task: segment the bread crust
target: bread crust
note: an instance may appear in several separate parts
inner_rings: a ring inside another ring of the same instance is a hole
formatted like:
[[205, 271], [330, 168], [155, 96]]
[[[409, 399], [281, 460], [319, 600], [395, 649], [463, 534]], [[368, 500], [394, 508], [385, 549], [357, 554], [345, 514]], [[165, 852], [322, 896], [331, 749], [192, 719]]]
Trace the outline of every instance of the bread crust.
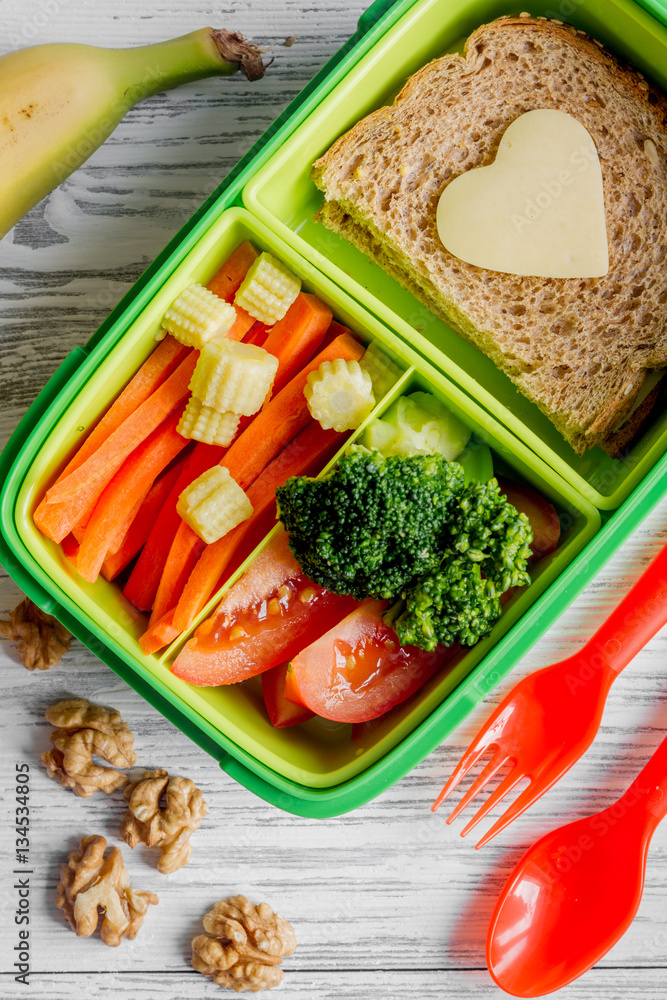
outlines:
[[[488, 355], [550, 419], [578, 454], [595, 445], [611, 449], [614, 430], [631, 407], [650, 369], [667, 367], [667, 283], [665, 261], [667, 242], [667, 99], [637, 72], [582, 32], [560, 22], [524, 17], [505, 17], [477, 29], [468, 39], [463, 55], [446, 55], [425, 65], [409, 79], [392, 106], [376, 110], [339, 138], [313, 166], [313, 179], [327, 199], [316, 217], [364, 251], [406, 286], [432, 310]], [[437, 238], [436, 208], [444, 187], [466, 170], [492, 163], [507, 126], [524, 112], [546, 107], [572, 113], [590, 132], [601, 160], [610, 256], [610, 271], [602, 278], [566, 279], [523, 277], [478, 268], [452, 256]]]

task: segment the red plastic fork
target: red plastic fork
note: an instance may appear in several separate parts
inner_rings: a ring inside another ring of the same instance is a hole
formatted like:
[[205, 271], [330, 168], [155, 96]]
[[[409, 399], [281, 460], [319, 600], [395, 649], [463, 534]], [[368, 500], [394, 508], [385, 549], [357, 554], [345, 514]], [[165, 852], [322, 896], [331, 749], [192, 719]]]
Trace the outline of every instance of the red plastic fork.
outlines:
[[667, 544], [611, 615], [580, 651], [570, 658], [531, 674], [516, 685], [497, 708], [470, 745], [431, 808], [434, 812], [483, 756], [491, 751], [492, 757], [446, 820], [450, 824], [499, 771], [509, 766], [509, 772], [461, 832], [464, 837], [521, 781], [529, 779], [528, 785], [476, 845], [480, 849], [538, 799], [584, 754], [598, 730], [609, 689], [620, 672], [667, 621]]

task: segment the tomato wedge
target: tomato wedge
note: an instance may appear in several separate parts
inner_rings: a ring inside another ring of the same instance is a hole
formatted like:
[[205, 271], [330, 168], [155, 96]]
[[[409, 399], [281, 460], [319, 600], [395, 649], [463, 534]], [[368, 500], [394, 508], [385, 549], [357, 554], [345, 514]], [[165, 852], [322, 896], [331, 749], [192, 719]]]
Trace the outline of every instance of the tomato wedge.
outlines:
[[313, 713], [310, 709], [287, 700], [285, 696], [285, 685], [288, 662], [275, 666], [262, 674], [262, 690], [265, 706], [271, 722], [274, 727], [281, 728], [297, 725], [308, 720], [313, 717]]
[[368, 721], [381, 715], [410, 696], [458, 652], [459, 646], [444, 647], [428, 652], [413, 646], [400, 646], [395, 632], [384, 623], [381, 615], [389, 602], [370, 600], [360, 605], [341, 622], [294, 657], [288, 669], [285, 692], [287, 699], [298, 701], [320, 716], [334, 721], [356, 723]]
[[286, 532], [280, 531], [235, 585], [231, 587], [212, 616], [201, 624], [172, 665], [172, 672], [181, 679], [200, 686], [215, 686], [235, 683], [264, 672], [294, 656], [299, 650], [313, 642], [343, 619], [359, 603], [352, 598], [335, 595], [313, 583], [304, 575], [288, 549]]

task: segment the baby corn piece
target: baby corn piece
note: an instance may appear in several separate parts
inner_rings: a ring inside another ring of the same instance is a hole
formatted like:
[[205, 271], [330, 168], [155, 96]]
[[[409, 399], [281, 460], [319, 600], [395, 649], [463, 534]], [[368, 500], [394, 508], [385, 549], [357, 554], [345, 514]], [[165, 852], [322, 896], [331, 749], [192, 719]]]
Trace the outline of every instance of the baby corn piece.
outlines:
[[296, 298], [301, 288], [301, 281], [286, 268], [284, 264], [267, 252], [263, 252], [250, 267], [245, 278], [235, 296], [235, 304], [244, 309], [252, 316], [269, 326], [282, 319]]
[[236, 311], [234, 307], [201, 285], [194, 282], [178, 296], [167, 311], [163, 320], [163, 328], [174, 336], [181, 344], [199, 349], [215, 337], [222, 337], [230, 330], [236, 319]]
[[314, 371], [308, 375], [304, 393], [311, 416], [320, 423], [323, 429], [333, 429], [338, 432], [357, 428], [370, 413], [375, 403], [370, 375], [362, 369], [358, 361], [349, 361], [339, 358], [331, 362], [326, 360]]
[[215, 542], [233, 528], [251, 516], [253, 508], [245, 493], [231, 476], [227, 468], [217, 465], [202, 474], [181, 493], [177, 503], [177, 511], [181, 518], [208, 544]]
[[375, 343], [371, 343], [359, 362], [361, 369], [369, 374], [372, 382], [373, 393], [376, 399], [382, 398], [393, 386], [404, 373]]
[[221, 413], [231, 412], [244, 415], [252, 415], [260, 409], [272, 385], [278, 366], [278, 358], [259, 347], [223, 339], [208, 342], [202, 349], [189, 387], [193, 395], [205, 405]]
[[240, 417], [238, 413], [229, 412], [221, 413], [207, 406], [194, 396], [191, 396], [185, 408], [177, 427], [177, 432], [184, 437], [206, 443], [225, 447], [229, 445], [237, 433]]

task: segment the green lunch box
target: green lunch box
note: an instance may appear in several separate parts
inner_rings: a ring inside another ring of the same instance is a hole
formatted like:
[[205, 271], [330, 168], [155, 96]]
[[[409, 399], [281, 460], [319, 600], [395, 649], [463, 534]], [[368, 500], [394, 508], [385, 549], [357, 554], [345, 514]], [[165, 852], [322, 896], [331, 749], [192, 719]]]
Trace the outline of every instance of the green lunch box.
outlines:
[[[600, 452], [580, 464], [517, 399], [511, 398], [503, 376], [467, 345], [352, 249], [309, 221], [318, 199], [305, 163], [326, 148], [341, 130], [394, 93], [408, 73], [488, 19], [508, 11], [505, 4], [483, 0], [403, 0], [397, 4], [375, 3], [361, 18], [358, 31], [251, 150], [131, 290], [88, 343], [69, 355], [24, 417], [0, 459], [1, 560], [14, 579], [39, 606], [56, 617], [125, 680], [220, 763], [236, 780], [279, 808], [301, 815], [326, 816], [347, 812], [382, 792], [426, 756], [495, 685], [554, 621], [664, 494], [665, 459], [659, 459], [667, 426], [660, 414], [638, 443], [632, 461], [615, 470]], [[353, 736], [350, 726], [317, 719], [290, 729], [274, 729], [266, 718], [258, 679], [227, 687], [197, 688], [177, 679], [168, 668], [185, 640], [247, 566], [252, 556], [232, 575], [187, 633], [158, 656], [144, 656], [137, 642], [146, 620], [125, 600], [118, 587], [101, 579], [90, 585], [80, 578], [61, 550], [38, 532], [31, 521], [36, 505], [82, 439], [152, 350], [164, 311], [180, 291], [194, 280], [206, 284], [231, 251], [245, 238], [276, 255], [365, 343], [376, 342], [400, 367], [403, 376], [367, 419], [382, 414], [398, 395], [418, 388], [431, 390], [493, 450], [494, 471], [533, 486], [557, 508], [563, 532], [558, 550], [533, 565], [531, 585], [513, 596], [492, 633], [469, 651], [463, 651], [411, 699]], [[648, 14], [627, 0], [586, 1], [586, 18], [598, 9], [608, 16], [580, 23], [656, 77], [667, 52], [667, 32]], [[606, 492], [597, 488], [611, 469], [615, 478]], [[283, 158], [290, 157], [290, 168], [281, 172]]]

